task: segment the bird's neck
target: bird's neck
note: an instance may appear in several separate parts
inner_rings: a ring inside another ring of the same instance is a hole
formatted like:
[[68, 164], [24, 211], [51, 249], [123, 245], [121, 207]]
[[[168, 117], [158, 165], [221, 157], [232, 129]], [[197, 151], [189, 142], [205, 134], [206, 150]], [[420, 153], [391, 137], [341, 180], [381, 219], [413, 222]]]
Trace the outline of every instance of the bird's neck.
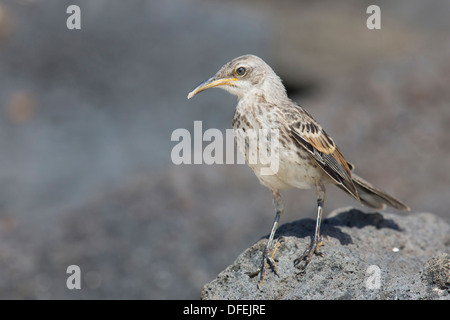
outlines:
[[262, 86], [258, 88], [251, 88], [253, 89], [248, 91], [243, 95], [238, 97], [238, 102], [250, 102], [267, 103], [277, 105], [282, 104], [290, 100], [287, 95], [286, 91], [284, 87], [280, 82], [280, 86], [276, 86], [272, 83], [271, 85], [266, 87]]

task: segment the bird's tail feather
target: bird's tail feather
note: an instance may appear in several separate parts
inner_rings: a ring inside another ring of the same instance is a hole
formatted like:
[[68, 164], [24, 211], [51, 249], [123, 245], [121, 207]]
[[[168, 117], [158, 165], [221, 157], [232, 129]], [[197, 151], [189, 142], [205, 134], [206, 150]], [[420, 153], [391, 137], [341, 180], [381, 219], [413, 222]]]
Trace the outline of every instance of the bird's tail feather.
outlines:
[[397, 209], [405, 211], [410, 211], [410, 208], [399, 200], [374, 187], [368, 182], [356, 175], [357, 174], [352, 173], [352, 180], [354, 184], [357, 189], [361, 203], [370, 207], [378, 209], [384, 209], [386, 205], [390, 206]]

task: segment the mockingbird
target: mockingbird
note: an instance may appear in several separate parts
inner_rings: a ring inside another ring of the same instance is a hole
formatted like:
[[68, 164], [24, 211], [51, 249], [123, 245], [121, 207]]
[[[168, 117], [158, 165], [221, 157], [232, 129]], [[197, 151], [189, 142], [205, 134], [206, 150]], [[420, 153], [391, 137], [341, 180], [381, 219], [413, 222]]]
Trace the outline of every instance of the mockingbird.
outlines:
[[[352, 172], [354, 166], [346, 160], [333, 140], [315, 120], [300, 106], [289, 99], [281, 80], [270, 67], [259, 57], [252, 55], [245, 55], [236, 58], [224, 65], [214, 76], [200, 84], [188, 95], [188, 99], [209, 88], [219, 87], [239, 97], [232, 124], [235, 133], [239, 131], [266, 130], [263, 132], [278, 132], [277, 170], [269, 174], [262, 174], [260, 162], [248, 162], [249, 139], [236, 139], [239, 150], [245, 153], [246, 162], [254, 172], [262, 184], [271, 190], [276, 213], [271, 232], [263, 253], [260, 269], [254, 275], [260, 274], [258, 289], [263, 284], [268, 264], [276, 275], [279, 275], [273, 257], [280, 243], [279, 239], [274, 242], [274, 236], [285, 207], [279, 190], [293, 188], [307, 189], [315, 187], [317, 200], [317, 217], [314, 237], [311, 240], [310, 245], [294, 263], [298, 268], [303, 260], [303, 269], [307, 266], [315, 252], [320, 255], [319, 248], [323, 243], [320, 234], [321, 217], [325, 198], [325, 184], [334, 184], [363, 204], [376, 209], [382, 209], [387, 205], [400, 210], [409, 211], [408, 207], [400, 201], [373, 186]], [[257, 136], [268, 142], [270, 134]], [[270, 145], [266, 148], [271, 149]]]

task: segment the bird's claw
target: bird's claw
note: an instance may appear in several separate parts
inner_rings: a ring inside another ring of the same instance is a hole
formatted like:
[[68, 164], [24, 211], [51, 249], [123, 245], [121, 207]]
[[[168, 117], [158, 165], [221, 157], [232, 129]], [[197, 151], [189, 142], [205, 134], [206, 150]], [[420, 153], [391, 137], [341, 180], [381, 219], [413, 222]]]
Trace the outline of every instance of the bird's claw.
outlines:
[[280, 245], [284, 242], [284, 238], [281, 237], [270, 246], [268, 246], [264, 249], [260, 268], [256, 272], [248, 273], [248, 275], [252, 278], [258, 275], [260, 275], [257, 287], [259, 290], [262, 286], [266, 275], [268, 265], [275, 275], [279, 276], [278, 270], [275, 262], [273, 258]]
[[304, 265], [300, 269], [305, 270], [307, 266], [310, 262], [314, 254], [316, 254], [323, 257], [324, 255], [323, 253], [318, 251], [321, 245], [322, 247], [323, 245], [323, 241], [322, 237], [314, 237], [310, 244], [310, 245], [304, 252], [301, 257], [297, 258], [294, 262], [294, 266], [298, 268], [300, 268], [300, 262], [305, 261]]

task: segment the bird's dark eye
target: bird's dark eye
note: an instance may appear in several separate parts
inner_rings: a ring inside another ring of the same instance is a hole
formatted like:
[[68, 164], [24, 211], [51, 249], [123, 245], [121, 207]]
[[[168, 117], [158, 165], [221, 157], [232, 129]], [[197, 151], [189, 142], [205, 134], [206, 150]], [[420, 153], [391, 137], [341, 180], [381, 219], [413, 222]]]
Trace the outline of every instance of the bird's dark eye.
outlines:
[[245, 67], [240, 67], [235, 70], [237, 71], [235, 71], [238, 76], [243, 76], [246, 72], [247, 71]]

